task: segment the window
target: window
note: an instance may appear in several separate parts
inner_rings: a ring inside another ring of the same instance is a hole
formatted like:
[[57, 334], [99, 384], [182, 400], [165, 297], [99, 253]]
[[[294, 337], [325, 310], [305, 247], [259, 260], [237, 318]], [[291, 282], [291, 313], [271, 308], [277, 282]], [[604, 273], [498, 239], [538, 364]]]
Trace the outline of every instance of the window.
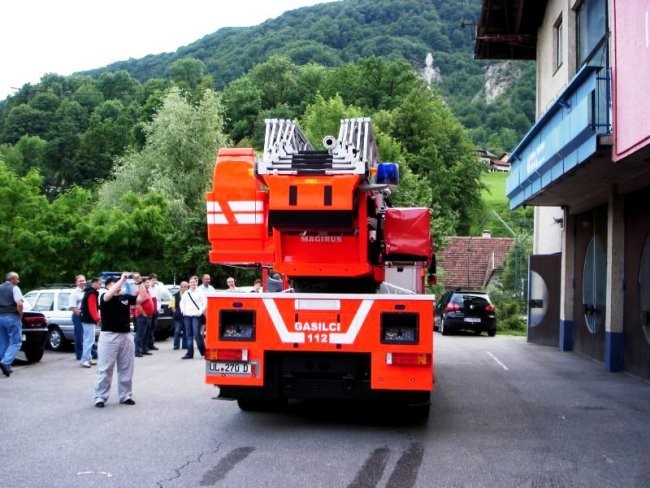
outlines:
[[54, 297], [54, 293], [49, 292], [47, 293], [41, 293], [37, 300], [33, 310], [41, 312], [53, 310]]
[[553, 39], [554, 45], [553, 49], [554, 49], [553, 55], [554, 65], [553, 67], [555, 72], [563, 63], [563, 30], [562, 15], [561, 13], [554, 25]]
[[591, 240], [586, 253], [583, 270], [583, 299], [584, 313], [586, 325], [590, 333], [595, 334], [604, 324], [605, 316], [606, 294], [606, 271], [607, 265], [605, 248], [599, 235], [594, 235]]
[[604, 40], [607, 32], [606, 3], [607, 0], [584, 0], [577, 8], [576, 16], [577, 20], [578, 60], [578, 66], [584, 65], [594, 56], [596, 48], [598, 48]]
[[69, 305], [70, 297], [71, 293], [66, 293], [60, 292], [58, 298], [58, 309], [61, 310], [67, 310], [71, 307]]

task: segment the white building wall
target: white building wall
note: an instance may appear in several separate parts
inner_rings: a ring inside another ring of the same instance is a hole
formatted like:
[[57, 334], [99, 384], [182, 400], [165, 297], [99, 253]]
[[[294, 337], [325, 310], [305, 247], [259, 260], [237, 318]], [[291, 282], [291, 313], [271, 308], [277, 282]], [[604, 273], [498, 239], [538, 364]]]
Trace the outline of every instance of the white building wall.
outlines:
[[538, 206], [534, 208], [534, 226], [533, 249], [533, 254], [552, 254], [562, 252], [562, 234], [564, 226], [563, 220], [564, 213], [561, 207], [542, 207]]
[[[575, 27], [575, 14], [573, 8], [577, 0], [549, 0], [543, 22], [538, 32], [536, 76], [537, 84], [536, 90], [537, 100], [536, 115], [538, 119], [546, 111], [576, 72]], [[562, 223], [564, 212], [560, 207], [534, 207], [534, 227], [533, 254], [550, 254], [562, 252], [562, 236], [563, 228]], [[561, 17], [562, 21], [562, 63], [559, 67], [555, 66], [555, 51], [554, 47], [557, 21]]]

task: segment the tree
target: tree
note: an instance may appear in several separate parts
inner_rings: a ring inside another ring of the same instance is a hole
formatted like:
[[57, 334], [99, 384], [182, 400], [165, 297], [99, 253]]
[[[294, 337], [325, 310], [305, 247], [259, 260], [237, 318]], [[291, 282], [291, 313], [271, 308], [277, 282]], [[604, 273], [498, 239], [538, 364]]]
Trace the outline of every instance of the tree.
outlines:
[[170, 70], [171, 78], [176, 85], [182, 89], [187, 90], [193, 90], [199, 85], [205, 74], [205, 64], [201, 61], [195, 58], [188, 57], [177, 60], [171, 65]]
[[269, 58], [268, 61], [256, 65], [250, 72], [251, 81], [258, 87], [262, 95], [262, 109], [269, 109], [287, 102], [295, 84], [297, 72], [297, 68], [288, 57], [275, 55]]
[[227, 139], [223, 131], [223, 109], [220, 98], [215, 92], [207, 89], [200, 103], [196, 106], [189, 103], [179, 93], [171, 92], [165, 97], [162, 108], [157, 112], [152, 121], [144, 126], [146, 142], [142, 150], [131, 150], [119, 158], [114, 173], [115, 178], [103, 184], [100, 190], [100, 203], [107, 207], [111, 207], [130, 191], [141, 194], [153, 191], [161, 194], [169, 203], [171, 214], [171, 225], [175, 225], [196, 208], [203, 208], [205, 192], [211, 183], [215, 155], [218, 148], [226, 144]]
[[89, 267], [95, 270], [108, 269], [129, 269], [152, 270], [157, 269], [165, 254], [166, 239], [171, 227], [168, 218], [167, 201], [161, 194], [149, 193], [144, 196], [131, 192], [120, 196], [113, 207], [98, 207], [93, 213], [88, 224], [89, 244]]
[[133, 122], [133, 116], [119, 100], [109, 100], [98, 105], [91, 115], [88, 128], [81, 138], [77, 154], [79, 173], [76, 183], [80, 185], [104, 181], [110, 175], [114, 159], [122, 154], [133, 140], [131, 130]]
[[458, 234], [466, 234], [472, 222], [482, 205], [480, 192], [482, 188], [480, 177], [483, 170], [474, 154], [473, 145], [464, 129], [437, 94], [427, 90], [413, 90], [394, 112], [391, 122], [391, 135], [401, 142], [409, 154], [409, 165], [415, 173], [427, 179], [432, 191], [432, 200], [429, 206], [433, 209], [434, 218], [449, 219], [451, 231]]
[[341, 97], [337, 95], [327, 100], [318, 94], [313, 104], [309, 105], [306, 110], [302, 121], [301, 126], [308, 140], [314, 145], [316, 149], [321, 149], [320, 145], [323, 138], [327, 135], [331, 135], [338, 136], [341, 119], [359, 117], [362, 115], [360, 109], [345, 105]]
[[262, 92], [252, 81], [247, 75], [234, 81], [228, 85], [224, 91], [223, 96], [226, 118], [225, 128], [233, 141], [237, 142], [245, 138], [251, 138], [254, 132], [255, 123], [262, 106]]
[[[50, 265], [51, 254], [47, 253], [42, 245], [43, 239], [47, 232], [39, 217], [47, 206], [47, 201], [40, 191], [42, 180], [37, 171], [31, 171], [23, 177], [16, 176], [13, 172], [9, 170], [4, 162], [0, 160], [0, 269], [7, 270], [14, 270], [20, 273], [24, 283], [37, 283]], [[47, 259], [43, 254], [48, 254]]]

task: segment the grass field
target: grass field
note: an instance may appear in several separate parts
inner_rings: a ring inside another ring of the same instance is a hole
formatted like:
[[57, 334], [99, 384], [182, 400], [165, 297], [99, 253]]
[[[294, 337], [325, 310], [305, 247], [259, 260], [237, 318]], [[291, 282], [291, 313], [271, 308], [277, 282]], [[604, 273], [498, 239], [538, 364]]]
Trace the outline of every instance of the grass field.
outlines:
[[482, 198], [488, 208], [491, 208], [497, 210], [507, 208], [508, 204], [508, 200], [505, 194], [505, 184], [508, 173], [487, 172], [482, 175], [481, 180], [486, 186], [487, 188], [482, 191]]

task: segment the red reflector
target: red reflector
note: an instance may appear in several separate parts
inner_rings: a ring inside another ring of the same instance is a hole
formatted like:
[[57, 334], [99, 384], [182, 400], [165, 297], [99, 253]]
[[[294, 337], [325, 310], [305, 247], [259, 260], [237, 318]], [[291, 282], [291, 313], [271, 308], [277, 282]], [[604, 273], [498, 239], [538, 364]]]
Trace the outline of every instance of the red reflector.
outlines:
[[236, 349], [207, 349], [205, 353], [205, 359], [215, 361], [246, 361], [248, 358], [248, 350]]
[[386, 353], [386, 363], [390, 365], [422, 365], [426, 366], [431, 364], [431, 354], [423, 353]]

